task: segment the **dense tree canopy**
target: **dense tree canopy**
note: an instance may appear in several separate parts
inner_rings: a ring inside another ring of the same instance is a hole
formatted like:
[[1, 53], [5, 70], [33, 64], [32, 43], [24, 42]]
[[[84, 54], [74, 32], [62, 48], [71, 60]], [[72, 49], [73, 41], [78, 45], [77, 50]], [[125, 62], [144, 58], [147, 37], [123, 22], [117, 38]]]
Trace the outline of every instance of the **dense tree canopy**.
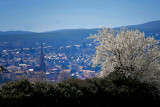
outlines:
[[110, 73], [107, 77], [103, 78], [92, 78], [83, 80], [71, 78], [60, 83], [56, 84], [50, 83], [38, 82], [32, 83], [27, 80], [22, 80], [14, 82], [9, 82], [4, 85], [0, 88], [0, 106], [3, 107], [8, 107], [12, 106], [17, 107], [30, 107], [28, 106], [40, 107], [57, 106], [62, 107], [66, 106], [73, 107], [104, 107], [125, 106], [131, 106], [150, 105], [154, 106], [159, 105], [160, 98], [159, 95], [159, 91], [154, 84], [143, 82], [130, 78], [126, 78], [123, 74], [118, 71], [117, 71]]

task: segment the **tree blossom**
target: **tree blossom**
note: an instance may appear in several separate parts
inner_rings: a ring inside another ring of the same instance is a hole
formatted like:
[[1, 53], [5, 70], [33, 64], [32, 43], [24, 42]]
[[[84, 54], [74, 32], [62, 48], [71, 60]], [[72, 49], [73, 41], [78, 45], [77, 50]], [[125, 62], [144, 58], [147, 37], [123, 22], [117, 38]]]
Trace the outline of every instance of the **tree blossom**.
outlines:
[[154, 81], [159, 79], [160, 73], [160, 49], [158, 45], [159, 41], [154, 39], [154, 37], [149, 37], [145, 38], [145, 32], [141, 33], [140, 31], [136, 30], [126, 30], [125, 27], [120, 29], [120, 31], [116, 31], [112, 28], [108, 29], [104, 27], [103, 28], [103, 29], [98, 31], [98, 33], [93, 35], [91, 34], [89, 38], [93, 38], [94, 42], [98, 42], [99, 44], [96, 48], [96, 54], [93, 58], [93, 63], [96, 67], [96, 65], [101, 65], [102, 72], [101, 70], [100, 76], [104, 77], [108, 75], [109, 73], [114, 71], [116, 67], [120, 68], [123, 73], [127, 76], [130, 76], [137, 79], [150, 81]]

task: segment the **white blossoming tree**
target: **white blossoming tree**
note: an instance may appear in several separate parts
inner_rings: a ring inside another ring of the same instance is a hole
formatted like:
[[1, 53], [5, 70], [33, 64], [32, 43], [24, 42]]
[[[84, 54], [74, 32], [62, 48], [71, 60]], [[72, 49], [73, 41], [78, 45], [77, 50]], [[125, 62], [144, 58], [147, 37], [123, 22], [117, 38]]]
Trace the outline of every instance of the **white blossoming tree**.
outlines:
[[154, 37], [151, 37], [145, 38], [145, 34], [137, 30], [133, 31], [134, 30], [126, 30], [124, 26], [120, 31], [116, 31], [112, 28], [108, 29], [104, 27], [103, 26], [103, 30], [99, 30], [98, 34], [92, 35], [91, 34], [89, 38], [93, 38], [95, 42], [98, 42], [99, 44], [96, 48], [96, 54], [94, 58], [93, 59], [93, 64], [95, 65], [99, 64], [100, 65], [102, 70], [100, 74], [102, 77], [107, 75], [111, 72], [112, 72], [117, 68], [122, 69], [118, 71], [123, 72], [126, 76], [130, 76], [137, 79], [151, 81], [155, 80], [154, 81], [159, 79], [160, 71], [160, 50], [158, 45], [159, 41], [154, 39]]

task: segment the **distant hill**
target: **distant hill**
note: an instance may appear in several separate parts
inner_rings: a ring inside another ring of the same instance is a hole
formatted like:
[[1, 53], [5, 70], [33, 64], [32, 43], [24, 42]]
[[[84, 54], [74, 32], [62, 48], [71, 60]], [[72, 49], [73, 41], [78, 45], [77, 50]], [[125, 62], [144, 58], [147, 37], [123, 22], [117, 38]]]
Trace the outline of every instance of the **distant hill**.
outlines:
[[147, 22], [142, 24], [134, 25], [130, 25], [126, 27], [128, 28], [134, 28], [147, 29], [153, 29], [157, 28], [155, 29], [160, 28], [160, 20], [156, 21]]
[[[86, 39], [90, 34], [90, 33], [94, 34], [98, 32], [97, 29], [70, 29], [66, 30], [63, 30], [47, 32], [40, 33], [22, 34], [14, 34], [4, 35], [0, 35], [0, 48], [3, 47], [13, 47], [11, 48], [18, 47], [36, 47], [41, 45], [39, 43], [42, 41], [46, 43], [46, 45], [51, 45], [55, 47], [57, 47], [67, 45], [82, 44], [90, 42], [91, 40]], [[3, 44], [6, 43], [8, 44]]]
[[[38, 33], [23, 31], [16, 31], [0, 32], [0, 50], [1, 48], [6, 49], [6, 48], [25, 47], [36, 47], [40, 46], [40, 42], [42, 41], [46, 43], [46, 45], [50, 45], [55, 47], [71, 45], [80, 44], [84, 44], [92, 42], [92, 40], [85, 39], [91, 34], [94, 34], [99, 32], [97, 31], [101, 28], [96, 28], [94, 29], [66, 29], [53, 31], [47, 32]], [[143, 24], [126, 26], [129, 29], [137, 29], [146, 34], [146, 36], [150, 36], [159, 34], [160, 35], [160, 21], [151, 21], [153, 22], [148, 22]], [[160, 40], [160, 36], [156, 36], [155, 37], [155, 38]], [[119, 28], [115, 28], [115, 29], [119, 29], [120, 27]]]
[[0, 35], [6, 35], [19, 34], [31, 34], [36, 32], [23, 31], [0, 31]]

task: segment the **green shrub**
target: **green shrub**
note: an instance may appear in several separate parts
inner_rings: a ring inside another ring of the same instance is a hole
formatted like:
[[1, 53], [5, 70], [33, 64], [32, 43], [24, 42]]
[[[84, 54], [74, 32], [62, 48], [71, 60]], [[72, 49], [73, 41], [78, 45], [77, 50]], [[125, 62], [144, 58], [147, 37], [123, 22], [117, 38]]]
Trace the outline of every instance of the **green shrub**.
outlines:
[[60, 83], [56, 84], [51, 83], [39, 82], [32, 83], [27, 80], [16, 81], [14, 82], [9, 82], [2, 86], [0, 90], [0, 106], [2, 107], [15, 106], [17, 107], [26, 106], [45, 107], [53, 105], [54, 106], [69, 106], [73, 107], [78, 106], [96, 107], [107, 106], [114, 106], [118, 105], [127, 106], [136, 105], [134, 106], [141, 105], [159, 105], [160, 98], [159, 95], [159, 91], [154, 84], [142, 82], [136, 80], [129, 77], [125, 77], [122, 73], [116, 71], [111, 73], [110, 74], [110, 75], [104, 78], [92, 78], [83, 80], [71, 78]]

